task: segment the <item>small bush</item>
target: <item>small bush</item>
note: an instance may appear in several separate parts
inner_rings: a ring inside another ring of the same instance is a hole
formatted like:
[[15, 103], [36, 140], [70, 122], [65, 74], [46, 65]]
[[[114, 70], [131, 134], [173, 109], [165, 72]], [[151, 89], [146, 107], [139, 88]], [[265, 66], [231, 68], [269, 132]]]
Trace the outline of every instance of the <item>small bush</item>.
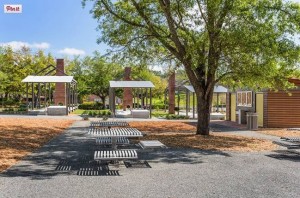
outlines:
[[80, 109], [89, 110], [99, 110], [103, 109], [103, 104], [98, 102], [85, 102], [81, 104], [77, 107]]
[[184, 115], [179, 115], [171, 114], [167, 114], [166, 117], [166, 119], [188, 119], [190, 118]]
[[90, 117], [109, 117], [112, 113], [108, 110], [103, 110], [95, 111], [91, 110], [89, 111], [85, 111], [81, 114], [84, 116], [86, 115]]

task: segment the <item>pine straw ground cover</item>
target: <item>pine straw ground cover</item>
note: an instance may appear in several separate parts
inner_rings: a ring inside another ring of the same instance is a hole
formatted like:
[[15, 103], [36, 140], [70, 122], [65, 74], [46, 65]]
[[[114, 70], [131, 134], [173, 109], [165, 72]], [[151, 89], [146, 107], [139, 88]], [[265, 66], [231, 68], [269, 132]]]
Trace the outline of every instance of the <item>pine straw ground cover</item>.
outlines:
[[300, 131], [298, 130], [291, 130], [275, 128], [261, 128], [257, 131], [260, 133], [267, 134], [267, 135], [271, 135], [279, 137], [300, 137]]
[[260, 151], [273, 150], [277, 148], [271, 141], [234, 135], [227, 135], [220, 132], [213, 132], [208, 136], [195, 135], [196, 128], [195, 123], [184, 122], [178, 121], [168, 121], [166, 122], [160, 121], [152, 122], [129, 122], [130, 127], [134, 127], [147, 134], [147, 135], [139, 140], [159, 140], [168, 147], [189, 148], [204, 149], [209, 150], [232, 151], [243, 151], [241, 152]]
[[6, 169], [28, 154], [40, 147], [56, 136], [61, 133], [75, 121], [70, 120], [44, 119], [39, 118], [35, 119], [31, 118], [30, 119], [18, 118], [0, 118], [0, 172]]

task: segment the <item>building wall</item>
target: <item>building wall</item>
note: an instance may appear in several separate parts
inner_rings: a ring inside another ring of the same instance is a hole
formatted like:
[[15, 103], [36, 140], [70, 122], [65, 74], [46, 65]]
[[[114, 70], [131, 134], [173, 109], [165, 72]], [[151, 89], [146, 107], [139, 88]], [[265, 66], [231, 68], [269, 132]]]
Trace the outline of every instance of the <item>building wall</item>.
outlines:
[[270, 128], [275, 127], [282, 127], [280, 128], [289, 127], [300, 127], [300, 90], [294, 90], [289, 92], [291, 93], [289, 94], [281, 91], [277, 92], [268, 92], [267, 97], [267, 123], [265, 123], [265, 126]]
[[256, 112], [258, 115], [258, 126], [263, 127], [264, 110], [264, 98], [263, 93], [256, 93]]
[[235, 122], [236, 120], [236, 94], [234, 93], [232, 93], [230, 97], [231, 97], [230, 102], [231, 102], [230, 107], [230, 111], [231, 111], [230, 115], [231, 119], [230, 120]]

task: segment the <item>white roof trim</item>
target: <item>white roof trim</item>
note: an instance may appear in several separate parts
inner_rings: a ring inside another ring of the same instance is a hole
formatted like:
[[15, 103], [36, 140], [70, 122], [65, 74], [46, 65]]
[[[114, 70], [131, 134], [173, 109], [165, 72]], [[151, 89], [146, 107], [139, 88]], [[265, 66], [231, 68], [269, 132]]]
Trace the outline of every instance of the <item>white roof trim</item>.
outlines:
[[[214, 86], [214, 93], [225, 93], [229, 90], [228, 89], [222, 86], [216, 86], [218, 85]], [[194, 86], [189, 85], [185, 85], [183, 86], [191, 92], [195, 92], [194, 88], [192, 87]]]
[[65, 83], [71, 83], [73, 80], [73, 76], [27, 76], [26, 78], [22, 80], [22, 82], [27, 83], [60, 83], [58, 82]]
[[113, 88], [153, 88], [155, 87], [151, 81], [110, 81], [110, 87]]

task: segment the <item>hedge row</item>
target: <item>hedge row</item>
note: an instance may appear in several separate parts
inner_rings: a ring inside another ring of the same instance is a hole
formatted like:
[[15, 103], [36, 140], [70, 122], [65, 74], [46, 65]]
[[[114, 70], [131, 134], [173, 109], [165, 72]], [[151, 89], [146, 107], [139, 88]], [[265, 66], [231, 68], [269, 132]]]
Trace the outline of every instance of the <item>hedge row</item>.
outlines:
[[85, 102], [81, 104], [77, 107], [80, 109], [87, 110], [99, 110], [104, 109], [104, 107], [102, 103], [96, 102]]

